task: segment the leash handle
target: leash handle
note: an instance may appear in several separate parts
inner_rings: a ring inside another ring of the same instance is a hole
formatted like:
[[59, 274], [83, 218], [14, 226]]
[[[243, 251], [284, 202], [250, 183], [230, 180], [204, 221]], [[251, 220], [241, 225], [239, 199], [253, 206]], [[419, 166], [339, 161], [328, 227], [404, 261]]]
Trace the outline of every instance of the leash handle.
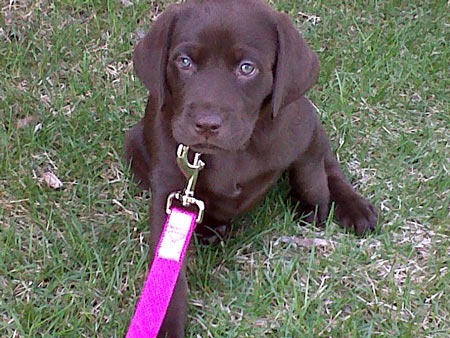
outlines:
[[161, 237], [157, 246], [154, 259], [147, 277], [137, 305], [135, 313], [133, 317], [125, 338], [156, 338], [163, 321], [178, 278], [179, 273], [188, 245], [196, 224], [197, 213], [183, 208], [171, 207], [171, 212], [167, 217]]

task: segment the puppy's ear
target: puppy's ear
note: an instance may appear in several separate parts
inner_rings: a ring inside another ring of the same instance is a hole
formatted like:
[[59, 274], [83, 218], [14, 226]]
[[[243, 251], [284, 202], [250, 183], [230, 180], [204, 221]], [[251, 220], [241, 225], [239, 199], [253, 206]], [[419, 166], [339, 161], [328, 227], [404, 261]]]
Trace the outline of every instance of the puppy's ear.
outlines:
[[134, 51], [134, 68], [139, 78], [148, 89], [150, 94], [149, 99], [156, 109], [161, 109], [165, 99], [166, 83], [166, 69], [168, 56], [168, 52], [170, 47], [171, 37], [177, 16], [177, 10], [178, 6], [172, 5], [164, 12], [157, 19], [153, 24], [143, 39], [139, 42]]
[[316, 82], [319, 71], [319, 62], [317, 57], [313, 50], [311, 49], [292, 23], [288, 15], [284, 14], [279, 14], [277, 22], [278, 44], [277, 59], [274, 77], [274, 84], [272, 96], [272, 104], [273, 118], [277, 115], [280, 109], [294, 100], [302, 96]]

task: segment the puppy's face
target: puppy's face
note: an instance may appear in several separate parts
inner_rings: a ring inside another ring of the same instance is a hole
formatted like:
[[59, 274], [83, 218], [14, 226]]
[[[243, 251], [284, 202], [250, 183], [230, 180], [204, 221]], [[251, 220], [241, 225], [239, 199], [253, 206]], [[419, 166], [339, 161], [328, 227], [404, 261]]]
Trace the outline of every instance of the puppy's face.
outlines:
[[203, 153], [214, 153], [222, 151], [234, 151], [245, 148], [254, 131], [256, 123], [262, 112], [269, 112], [274, 119], [282, 108], [301, 96], [315, 83], [319, 69], [318, 58], [298, 32], [287, 15], [276, 12], [263, 0], [193, 0], [177, 5], [172, 5], [153, 23], [150, 30], [137, 46], [134, 53], [134, 64], [137, 75], [149, 90], [148, 114], [162, 111], [175, 140]]
[[271, 94], [273, 85], [273, 71], [275, 60], [277, 40], [276, 31], [269, 22], [270, 18], [256, 15], [242, 6], [225, 7], [214, 4], [210, 5], [203, 3], [202, 7], [197, 6], [185, 10], [176, 22], [171, 40], [166, 70], [167, 86], [173, 113], [171, 128], [175, 140], [203, 153], [215, 153], [221, 151], [234, 151], [244, 148], [251, 136], [259, 116], [262, 105]]

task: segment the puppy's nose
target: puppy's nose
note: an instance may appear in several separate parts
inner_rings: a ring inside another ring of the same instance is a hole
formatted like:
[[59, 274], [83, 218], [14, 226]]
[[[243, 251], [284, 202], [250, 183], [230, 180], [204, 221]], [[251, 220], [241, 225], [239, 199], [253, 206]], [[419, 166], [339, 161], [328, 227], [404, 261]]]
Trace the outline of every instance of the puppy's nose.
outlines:
[[216, 135], [219, 131], [222, 125], [222, 119], [220, 116], [216, 115], [202, 115], [204, 116], [197, 117], [195, 121], [195, 131], [199, 134], [203, 136], [210, 137]]

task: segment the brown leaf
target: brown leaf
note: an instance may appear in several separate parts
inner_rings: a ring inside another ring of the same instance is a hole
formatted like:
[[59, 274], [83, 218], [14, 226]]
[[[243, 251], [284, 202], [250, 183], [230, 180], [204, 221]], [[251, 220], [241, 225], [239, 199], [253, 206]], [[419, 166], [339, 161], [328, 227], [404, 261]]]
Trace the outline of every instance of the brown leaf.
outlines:
[[41, 175], [41, 176], [47, 185], [53, 189], [58, 189], [62, 187], [63, 185], [63, 184], [55, 174], [50, 171], [44, 171]]
[[322, 246], [327, 246], [330, 244], [329, 241], [319, 238], [301, 238], [294, 236], [281, 236], [281, 241], [285, 243], [294, 243], [297, 245], [305, 247], [319, 246], [324, 247]]

